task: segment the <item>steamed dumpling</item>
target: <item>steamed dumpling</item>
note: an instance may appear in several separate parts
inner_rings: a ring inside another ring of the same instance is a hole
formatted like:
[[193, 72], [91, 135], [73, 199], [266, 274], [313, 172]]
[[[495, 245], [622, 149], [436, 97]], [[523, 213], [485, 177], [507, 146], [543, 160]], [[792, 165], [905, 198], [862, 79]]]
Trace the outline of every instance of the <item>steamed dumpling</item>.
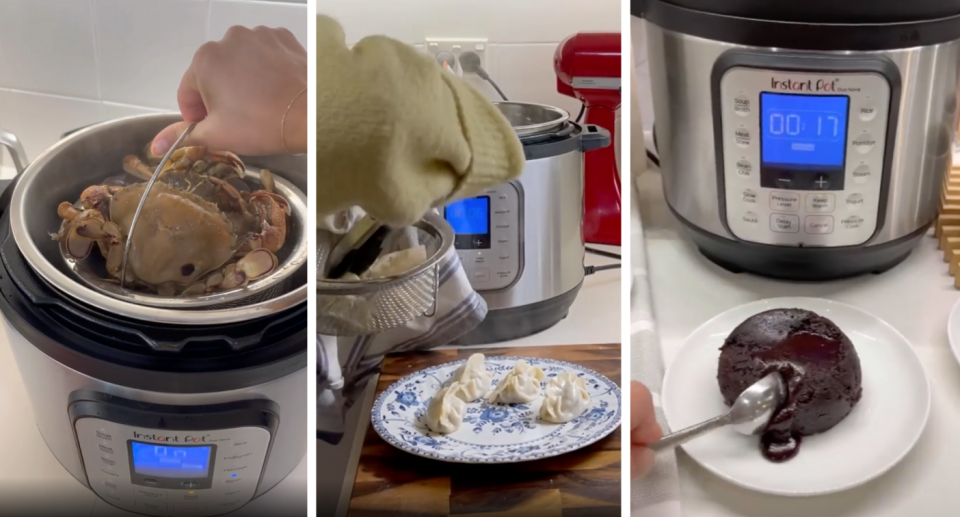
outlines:
[[466, 402], [473, 402], [479, 399], [485, 395], [490, 391], [492, 382], [492, 375], [485, 368], [485, 356], [480, 353], [475, 353], [469, 357], [465, 364], [458, 368], [451, 377], [450, 382], [456, 382], [461, 384], [461, 389], [457, 390], [457, 396]]
[[489, 398], [490, 402], [517, 403], [526, 404], [536, 399], [541, 393], [540, 383], [546, 375], [539, 367], [532, 366], [522, 359], [516, 362], [514, 369], [505, 376], [500, 382]]
[[590, 398], [584, 380], [571, 372], [564, 372], [550, 380], [545, 389], [544, 399], [540, 409], [540, 418], [546, 422], [557, 423], [566, 423], [582, 415], [587, 408]]
[[441, 389], [434, 397], [428, 405], [424, 418], [425, 423], [429, 429], [437, 433], [446, 434], [454, 432], [460, 427], [466, 408], [466, 403], [459, 397], [457, 392], [462, 389], [462, 385], [456, 382]]

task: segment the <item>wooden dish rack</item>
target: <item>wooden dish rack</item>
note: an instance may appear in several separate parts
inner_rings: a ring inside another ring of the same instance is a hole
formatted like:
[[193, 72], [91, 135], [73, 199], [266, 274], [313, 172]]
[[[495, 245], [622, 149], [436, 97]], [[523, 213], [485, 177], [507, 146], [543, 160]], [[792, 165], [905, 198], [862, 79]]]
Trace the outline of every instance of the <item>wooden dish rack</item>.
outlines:
[[944, 261], [948, 263], [949, 274], [954, 278], [955, 287], [960, 288], [960, 166], [955, 165], [945, 177], [940, 202], [940, 206], [933, 236], [939, 240], [939, 248], [944, 254]]

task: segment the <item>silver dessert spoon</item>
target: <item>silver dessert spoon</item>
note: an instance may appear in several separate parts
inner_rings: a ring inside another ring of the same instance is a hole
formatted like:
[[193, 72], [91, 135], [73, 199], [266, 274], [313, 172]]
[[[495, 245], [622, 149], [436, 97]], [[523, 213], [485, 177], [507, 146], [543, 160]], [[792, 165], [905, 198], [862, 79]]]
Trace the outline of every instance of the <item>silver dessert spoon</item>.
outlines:
[[656, 452], [675, 447], [721, 427], [731, 425], [739, 432], [746, 435], [754, 435], [764, 431], [774, 413], [786, 397], [786, 388], [781, 375], [777, 371], [766, 376], [749, 387], [740, 394], [728, 412], [717, 417], [665, 436], [647, 447]]

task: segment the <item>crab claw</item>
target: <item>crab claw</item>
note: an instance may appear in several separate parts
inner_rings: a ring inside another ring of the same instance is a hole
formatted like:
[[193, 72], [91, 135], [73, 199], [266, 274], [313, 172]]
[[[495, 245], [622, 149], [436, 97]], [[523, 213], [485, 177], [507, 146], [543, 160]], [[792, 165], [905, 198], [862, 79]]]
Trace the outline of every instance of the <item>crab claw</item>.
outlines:
[[135, 155], [126, 155], [123, 160], [123, 167], [126, 172], [143, 180], [148, 180], [153, 176], [154, 170], [145, 164]]
[[236, 267], [236, 264], [230, 264], [223, 270], [223, 280], [220, 284], [220, 287], [226, 289], [231, 289], [243, 286], [246, 284], [247, 280], [246, 275]]
[[278, 261], [276, 256], [270, 251], [264, 248], [260, 248], [252, 251], [247, 254], [236, 263], [236, 269], [244, 274], [246, 278], [252, 280], [263, 276], [271, 272], [277, 267]]
[[260, 182], [264, 190], [271, 193], [275, 191], [275, 184], [272, 173], [266, 169], [261, 169], [260, 174]]
[[73, 221], [81, 212], [75, 207], [70, 203], [65, 201], [59, 204], [57, 212], [59, 217], [68, 221]]
[[77, 227], [75, 226], [70, 229], [65, 240], [65, 246], [68, 253], [71, 257], [80, 260], [87, 258], [92, 250], [96, 240], [80, 235], [77, 231]]

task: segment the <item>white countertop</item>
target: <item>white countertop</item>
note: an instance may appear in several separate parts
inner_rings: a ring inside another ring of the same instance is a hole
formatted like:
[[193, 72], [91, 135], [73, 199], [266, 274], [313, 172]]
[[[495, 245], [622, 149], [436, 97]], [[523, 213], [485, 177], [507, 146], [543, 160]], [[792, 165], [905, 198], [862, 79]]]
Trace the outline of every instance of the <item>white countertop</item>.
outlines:
[[[853, 305], [879, 317], [895, 327], [914, 345], [932, 386], [932, 406], [928, 425], [918, 444], [903, 461], [886, 474], [866, 485], [833, 495], [802, 499], [763, 495], [733, 486], [707, 472], [678, 449], [684, 517], [905, 517], [944, 517], [956, 515], [960, 504], [960, 469], [956, 468], [960, 453], [960, 367], [949, 349], [946, 328], [949, 312], [960, 298], [933, 237], [927, 238], [903, 263], [883, 274], [827, 283], [803, 284], [769, 280], [745, 274], [737, 275], [717, 267], [701, 256], [664, 203], [659, 172], [652, 170], [639, 180], [639, 191], [632, 201], [641, 205], [654, 308], [667, 367], [688, 335], [705, 321], [726, 310], [751, 301], [782, 296], [806, 296], [826, 298]], [[856, 450], [848, 461], [856, 461]]]
[[[585, 277], [583, 285], [566, 318], [553, 327], [525, 338], [489, 345], [498, 348], [621, 343], [621, 270], [607, 270]], [[317, 470], [317, 501], [338, 501], [336, 511], [330, 510], [329, 514], [319, 513], [318, 516], [335, 515], [339, 517], [345, 515], [356, 474], [363, 438], [369, 423], [377, 382], [375, 378], [367, 384], [363, 397], [345, 415], [345, 436], [337, 447], [321, 441], [317, 441], [317, 464], [326, 466]], [[615, 264], [619, 261], [588, 253], [585, 258], [585, 265]], [[621, 253], [619, 247], [596, 245], [588, 245], [593, 248], [617, 254]], [[439, 349], [460, 348], [453, 346], [446, 346]], [[484, 344], [467, 348], [484, 348]]]

